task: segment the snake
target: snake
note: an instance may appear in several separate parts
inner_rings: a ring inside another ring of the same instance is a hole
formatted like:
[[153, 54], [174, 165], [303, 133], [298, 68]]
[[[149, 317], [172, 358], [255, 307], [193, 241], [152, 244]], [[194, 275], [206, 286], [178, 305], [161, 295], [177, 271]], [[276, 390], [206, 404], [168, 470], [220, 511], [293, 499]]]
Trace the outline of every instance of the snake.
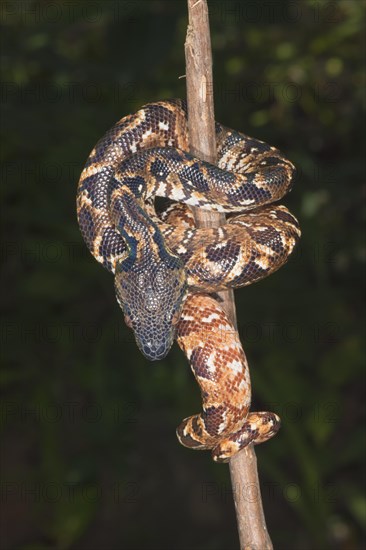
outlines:
[[[125, 324], [133, 330], [138, 348], [147, 359], [154, 361], [165, 358], [175, 339], [186, 356], [201, 390], [202, 412], [184, 419], [177, 429], [178, 441], [187, 448], [210, 451], [215, 462], [227, 462], [246, 445], [262, 443], [275, 435], [280, 426], [280, 418], [273, 412], [251, 412], [251, 385], [248, 365], [238, 334], [217, 298], [219, 291], [247, 286], [268, 276], [285, 264], [301, 237], [299, 223], [286, 207], [277, 203], [292, 187], [296, 168], [277, 148], [215, 122], [217, 165], [206, 162], [190, 154], [187, 107], [185, 100], [173, 99], [147, 103], [135, 113], [123, 117], [100, 139], [89, 155], [79, 180], [77, 192], [77, 218], [83, 238], [94, 258], [113, 274], [116, 297], [124, 315]], [[191, 206], [227, 214], [226, 224], [216, 228], [196, 228]]]

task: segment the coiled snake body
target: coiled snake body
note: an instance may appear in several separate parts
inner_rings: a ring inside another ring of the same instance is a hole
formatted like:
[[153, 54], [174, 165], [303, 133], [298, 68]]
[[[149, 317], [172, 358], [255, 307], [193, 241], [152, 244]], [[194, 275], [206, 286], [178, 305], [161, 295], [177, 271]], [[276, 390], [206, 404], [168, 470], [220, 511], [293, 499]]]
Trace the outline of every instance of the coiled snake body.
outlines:
[[[145, 356], [152, 360], [163, 358], [169, 350], [175, 338], [188, 357], [194, 374], [201, 388], [204, 412], [184, 420], [177, 430], [178, 438], [183, 445], [197, 449], [211, 449], [214, 460], [224, 462], [250, 442], [259, 443], [270, 438], [279, 429], [279, 417], [269, 412], [249, 413], [251, 394], [249, 372], [244, 353], [235, 331], [219, 304], [210, 294], [226, 288], [238, 288], [252, 283], [274, 272], [287, 261], [300, 236], [299, 223], [284, 206], [271, 204], [291, 189], [294, 167], [276, 148], [216, 123], [218, 167], [201, 161], [189, 154], [186, 104], [179, 99], [148, 104], [134, 114], [124, 117], [109, 130], [92, 151], [80, 178], [77, 197], [78, 220], [85, 242], [95, 258], [114, 274], [117, 299], [124, 313], [126, 323], [133, 329], [138, 346]], [[230, 214], [237, 212], [224, 226], [214, 229], [195, 229], [189, 205]], [[155, 196], [165, 197], [174, 202], [160, 216], [155, 212], [154, 203]]]

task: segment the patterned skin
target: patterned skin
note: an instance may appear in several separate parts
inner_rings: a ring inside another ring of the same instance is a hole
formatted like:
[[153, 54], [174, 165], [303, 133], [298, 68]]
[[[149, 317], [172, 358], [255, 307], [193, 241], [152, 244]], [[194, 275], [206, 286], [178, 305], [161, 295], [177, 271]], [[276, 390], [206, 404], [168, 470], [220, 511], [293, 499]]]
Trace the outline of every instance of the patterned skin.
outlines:
[[[283, 205], [272, 205], [291, 189], [294, 167], [277, 149], [257, 140], [216, 124], [218, 167], [199, 160], [188, 153], [187, 113], [185, 103], [179, 99], [148, 104], [133, 115], [122, 118], [98, 143], [91, 153], [79, 181], [77, 200], [78, 220], [85, 242], [95, 258], [114, 274], [117, 299], [125, 315], [125, 321], [133, 329], [138, 347], [149, 360], [162, 359], [169, 350], [175, 337], [187, 356], [202, 391], [204, 412], [185, 420], [178, 429], [178, 438], [186, 446], [198, 449], [212, 449], [214, 460], [224, 461], [250, 442], [259, 443], [271, 437], [279, 428], [279, 418], [272, 413], [248, 413], [250, 404], [250, 381], [244, 353], [230, 324], [217, 302], [207, 295], [222, 289], [246, 286], [274, 272], [286, 262], [301, 235], [298, 222]], [[199, 229], [194, 227], [193, 218], [186, 205], [200, 207], [214, 211], [241, 214], [231, 217], [225, 226], [214, 229]], [[170, 199], [175, 203], [158, 217], [153, 207], [156, 195]]]
[[250, 443], [258, 444], [274, 436], [280, 426], [280, 418], [273, 413], [261, 412], [248, 414], [251, 400], [251, 388], [248, 365], [237, 332], [216, 300], [207, 295], [191, 294], [185, 303], [177, 332], [177, 342], [186, 354], [190, 362], [192, 370], [201, 389], [203, 405], [203, 413], [192, 416], [184, 420], [177, 430], [178, 439], [184, 446], [199, 450], [212, 449], [212, 455], [215, 461], [226, 462], [231, 456]]

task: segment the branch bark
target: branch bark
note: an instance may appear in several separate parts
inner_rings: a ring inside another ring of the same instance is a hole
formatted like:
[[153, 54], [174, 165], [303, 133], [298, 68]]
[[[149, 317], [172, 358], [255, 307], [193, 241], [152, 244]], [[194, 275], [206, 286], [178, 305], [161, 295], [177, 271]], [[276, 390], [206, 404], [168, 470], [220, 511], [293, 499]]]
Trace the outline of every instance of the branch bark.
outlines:
[[[189, 20], [185, 45], [187, 96], [188, 108], [188, 123], [191, 151], [194, 156], [212, 163], [216, 163], [216, 145], [215, 134], [211, 44], [207, 3], [206, 0], [188, 0], [188, 8]], [[257, 462], [253, 446], [249, 445], [230, 460], [229, 464], [241, 550], [272, 550], [273, 548], [266, 526], [261, 497], [257, 468]], [[195, 207], [193, 211], [197, 226], [202, 227], [217, 227], [225, 223], [225, 218], [223, 214], [205, 211]], [[237, 326], [234, 296], [233, 291], [220, 292], [222, 304], [233, 323]]]

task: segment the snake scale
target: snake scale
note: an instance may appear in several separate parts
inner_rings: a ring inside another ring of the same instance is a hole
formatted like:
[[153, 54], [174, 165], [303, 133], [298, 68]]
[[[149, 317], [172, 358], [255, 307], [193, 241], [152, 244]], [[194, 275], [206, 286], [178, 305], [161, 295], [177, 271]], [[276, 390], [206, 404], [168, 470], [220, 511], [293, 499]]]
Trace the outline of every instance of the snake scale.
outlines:
[[[217, 167], [193, 157], [189, 152], [186, 103], [180, 99], [149, 103], [135, 113], [124, 117], [108, 131], [91, 152], [80, 178], [77, 195], [78, 220], [84, 240], [95, 259], [115, 275], [116, 297], [124, 313], [126, 324], [133, 329], [138, 347], [149, 360], [157, 360], [166, 356], [175, 338], [186, 355], [201, 390], [204, 412], [185, 419], [177, 429], [178, 440], [184, 445], [194, 449], [211, 449], [214, 460], [224, 462], [250, 442], [256, 444], [271, 438], [279, 430], [280, 419], [271, 412], [249, 413], [251, 392], [248, 366], [237, 333], [218, 302], [211, 294], [223, 289], [243, 287], [270, 275], [285, 263], [301, 236], [298, 222], [283, 205], [273, 205], [291, 189], [295, 167], [276, 148], [216, 123], [218, 162]], [[190, 205], [231, 215], [226, 224], [218, 228], [195, 228]], [[157, 196], [170, 199], [170, 205], [160, 214], [154, 209]]]

